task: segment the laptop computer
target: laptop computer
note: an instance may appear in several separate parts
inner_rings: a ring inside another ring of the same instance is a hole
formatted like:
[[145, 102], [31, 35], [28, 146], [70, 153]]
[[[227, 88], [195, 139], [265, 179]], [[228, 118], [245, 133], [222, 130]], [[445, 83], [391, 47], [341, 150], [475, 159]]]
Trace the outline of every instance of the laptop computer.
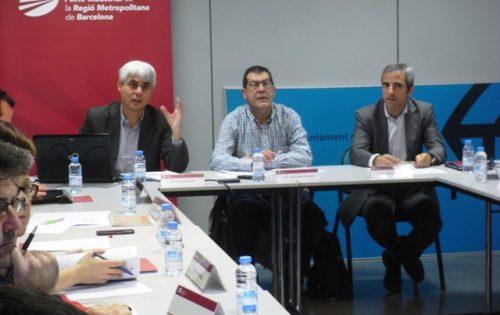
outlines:
[[43, 183], [68, 183], [68, 166], [70, 162], [69, 157], [74, 153], [78, 154], [80, 162], [82, 166], [82, 175], [84, 183], [105, 183], [114, 181], [111, 157], [110, 140], [108, 134], [67, 134], [63, 135], [36, 135], [32, 137], [37, 150], [36, 162], [39, 181]]

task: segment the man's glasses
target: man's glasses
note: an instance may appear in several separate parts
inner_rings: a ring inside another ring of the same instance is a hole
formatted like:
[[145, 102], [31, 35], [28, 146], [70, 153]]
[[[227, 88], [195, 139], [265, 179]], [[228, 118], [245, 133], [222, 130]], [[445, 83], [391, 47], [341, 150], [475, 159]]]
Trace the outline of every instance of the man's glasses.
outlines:
[[141, 85], [138, 81], [134, 80], [129, 80], [131, 81], [126, 82], [126, 84], [130, 89], [135, 90], [139, 87], [144, 91], [149, 91], [152, 87], [150, 83], [149, 82], [145, 82]]
[[248, 82], [247, 87], [251, 89], [256, 89], [262, 85], [264, 89], [265, 88], [268, 88], [273, 86], [273, 82], [269, 79], [261, 81], [252, 81]]
[[22, 187], [18, 187], [18, 192], [16, 196], [12, 201], [8, 202], [0, 200], [0, 220], [3, 220], [7, 213], [9, 205], [13, 209], [16, 215], [24, 211], [26, 207], [27, 199], [32, 200], [38, 191], [38, 185], [29, 183], [31, 184]]
[[17, 216], [22, 210], [23, 212], [26, 206], [26, 198], [22, 197], [21, 198], [17, 197], [10, 202], [2, 201], [0, 201], [0, 220], [3, 220], [7, 214], [9, 207], [13, 207], [12, 208]]
[[20, 189], [25, 195], [29, 200], [33, 200], [38, 192], [39, 188], [39, 186], [38, 184], [30, 183], [22, 187], [20, 187]]

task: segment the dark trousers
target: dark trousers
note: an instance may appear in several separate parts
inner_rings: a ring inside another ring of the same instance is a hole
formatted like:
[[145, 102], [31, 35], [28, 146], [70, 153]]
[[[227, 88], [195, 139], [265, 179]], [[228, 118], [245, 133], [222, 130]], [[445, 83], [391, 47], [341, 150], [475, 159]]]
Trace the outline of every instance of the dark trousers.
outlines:
[[[272, 207], [270, 201], [270, 196], [257, 194], [238, 194], [232, 209], [232, 232], [237, 250], [238, 256], [245, 255], [250, 255], [257, 261], [267, 268], [271, 268], [271, 221]], [[303, 246], [302, 265], [306, 267], [317, 245], [324, 235], [324, 229], [327, 224], [323, 211], [317, 206], [311, 198], [305, 197], [302, 206], [302, 242]], [[288, 215], [291, 208], [296, 206], [284, 201], [282, 205], [285, 230], [288, 225]]]
[[[379, 191], [373, 195], [369, 196], [362, 207], [361, 212], [366, 221], [368, 231], [372, 238], [382, 247], [389, 250], [400, 250], [402, 255], [409, 257], [419, 257], [426, 248], [434, 242], [442, 226], [437, 198], [435, 192], [417, 187], [408, 189], [396, 189]], [[413, 228], [410, 232], [407, 237], [398, 237], [396, 227], [396, 221], [408, 221]]]

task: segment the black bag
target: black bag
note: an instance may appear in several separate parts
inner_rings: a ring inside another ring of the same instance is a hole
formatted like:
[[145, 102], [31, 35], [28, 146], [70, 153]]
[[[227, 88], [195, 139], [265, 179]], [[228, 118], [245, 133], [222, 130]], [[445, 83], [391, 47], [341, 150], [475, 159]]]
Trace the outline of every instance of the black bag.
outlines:
[[348, 272], [343, 259], [339, 240], [336, 235], [326, 231], [314, 255], [314, 263], [309, 273], [307, 281], [307, 291], [310, 296], [319, 298], [330, 299], [348, 299], [353, 297], [353, 291], [350, 273]]
[[232, 193], [228, 194], [219, 195], [216, 200], [209, 216], [209, 236], [214, 240], [216, 244], [224, 250], [233, 260], [237, 254], [235, 240], [232, 234], [232, 219], [231, 217], [232, 213], [231, 208], [235, 198]]

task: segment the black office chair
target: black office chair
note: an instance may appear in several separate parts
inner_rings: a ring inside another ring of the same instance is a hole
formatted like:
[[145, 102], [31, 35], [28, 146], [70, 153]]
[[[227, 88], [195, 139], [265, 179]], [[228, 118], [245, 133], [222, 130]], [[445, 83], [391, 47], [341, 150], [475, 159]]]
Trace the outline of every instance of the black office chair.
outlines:
[[[439, 235], [435, 238], [434, 244], [436, 252], [440, 284], [440, 289], [445, 292], [446, 289], [446, 285], [445, 281], [443, 263]], [[352, 261], [352, 253], [351, 242], [350, 227], [344, 227], [345, 232], [346, 250], [347, 268], [353, 278]], [[341, 207], [344, 200], [344, 195], [348, 195], [349, 191], [342, 190], [338, 190], [338, 199], [339, 207], [336, 213], [333, 229], [333, 234], [337, 235], [340, 219], [339, 211]], [[341, 160], [340, 165], [351, 165], [349, 153], [351, 149], [347, 149], [344, 153]], [[402, 220], [397, 222], [403, 222]]]

